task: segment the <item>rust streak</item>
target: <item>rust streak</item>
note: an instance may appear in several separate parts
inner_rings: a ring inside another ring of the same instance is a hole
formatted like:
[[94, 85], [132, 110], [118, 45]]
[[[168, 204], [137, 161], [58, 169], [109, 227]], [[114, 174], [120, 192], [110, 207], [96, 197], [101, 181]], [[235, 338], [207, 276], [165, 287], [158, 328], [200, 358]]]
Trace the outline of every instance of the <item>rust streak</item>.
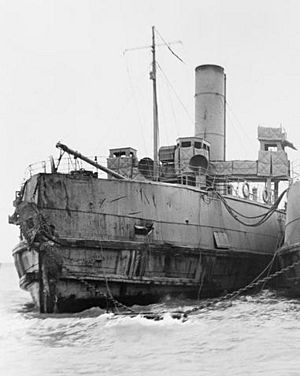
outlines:
[[150, 203], [150, 202], [145, 192], [143, 190], [143, 195], [146, 200], [149, 205]]
[[106, 200], [106, 198], [103, 198], [105, 199], [99, 200], [99, 208], [101, 209], [104, 204], [104, 203]]
[[117, 198], [110, 201], [110, 202], [114, 202], [127, 197], [127, 195], [123, 195], [125, 196], [121, 196]]
[[155, 208], [156, 206], [156, 201], [155, 196], [153, 193], [152, 198], [154, 206]]

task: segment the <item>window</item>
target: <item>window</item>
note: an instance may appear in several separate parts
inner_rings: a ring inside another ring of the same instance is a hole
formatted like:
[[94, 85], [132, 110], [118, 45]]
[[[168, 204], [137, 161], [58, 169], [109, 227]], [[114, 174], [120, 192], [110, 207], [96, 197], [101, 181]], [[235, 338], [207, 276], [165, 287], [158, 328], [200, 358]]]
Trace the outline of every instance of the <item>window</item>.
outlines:
[[119, 157], [126, 156], [126, 153], [123, 151], [119, 152], [115, 152], [114, 155], [114, 156], [118, 158]]
[[189, 141], [184, 141], [181, 143], [181, 147], [190, 147], [191, 146], [191, 142]]
[[278, 149], [277, 144], [265, 144], [265, 151], [276, 151], [274, 152], [278, 151]]
[[200, 149], [201, 149], [202, 145], [201, 146], [201, 142], [199, 142], [195, 141], [194, 146], [195, 148]]

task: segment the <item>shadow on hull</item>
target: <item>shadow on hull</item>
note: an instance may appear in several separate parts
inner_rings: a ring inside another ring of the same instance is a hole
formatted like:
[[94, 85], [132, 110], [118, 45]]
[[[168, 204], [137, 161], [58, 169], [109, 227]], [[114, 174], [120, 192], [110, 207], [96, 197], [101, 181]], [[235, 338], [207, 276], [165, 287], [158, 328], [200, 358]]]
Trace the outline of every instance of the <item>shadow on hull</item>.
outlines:
[[[20, 278], [20, 286], [30, 293], [35, 304], [42, 313], [76, 313], [96, 306], [108, 310], [116, 310], [125, 306], [154, 304], [172, 298], [191, 299], [196, 300], [215, 297], [234, 291], [245, 286], [251, 282], [262, 272], [272, 259], [272, 255], [257, 254], [233, 251], [224, 251], [189, 249], [177, 247], [175, 253], [173, 247], [153, 247], [143, 251], [143, 258], [138, 252], [138, 247], [131, 250], [130, 258], [126, 263], [129, 268], [124, 268], [124, 258], [122, 259], [122, 249], [106, 247], [104, 241], [102, 249], [80, 249], [54, 246], [53, 244], [43, 250], [42, 254], [33, 249], [29, 249], [26, 242], [22, 242], [14, 251], [15, 262]], [[92, 265], [88, 262], [91, 253], [98, 257], [113, 259], [118, 273], [109, 273], [99, 265]], [[168, 260], [161, 268], [160, 273], [156, 270], [156, 276], [151, 275], [151, 265], [158, 264], [162, 257]], [[86, 257], [75, 263], [75, 255], [80, 253]], [[179, 267], [175, 265], [179, 257], [182, 261]], [[189, 270], [186, 275], [182, 277], [182, 270]], [[123, 259], [123, 267], [119, 264]], [[55, 255], [58, 251], [60, 256]]]

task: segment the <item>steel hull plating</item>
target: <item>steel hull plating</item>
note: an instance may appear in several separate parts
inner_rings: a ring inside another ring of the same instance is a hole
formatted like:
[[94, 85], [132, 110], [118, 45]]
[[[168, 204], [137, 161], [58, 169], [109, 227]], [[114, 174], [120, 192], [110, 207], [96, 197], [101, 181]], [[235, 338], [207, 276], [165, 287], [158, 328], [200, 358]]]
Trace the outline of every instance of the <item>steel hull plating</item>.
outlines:
[[[290, 270], [284, 274], [284, 291], [286, 295], [294, 297], [300, 297], [300, 264], [298, 264]], [[300, 243], [297, 243], [291, 246], [285, 246], [280, 249], [279, 254], [280, 267], [285, 268], [295, 263], [300, 260]]]
[[[300, 195], [300, 182], [295, 182], [290, 186], [288, 194], [285, 233], [285, 239], [283, 247], [278, 252], [281, 269], [294, 264], [300, 261], [300, 209], [299, 205]], [[286, 293], [291, 296], [300, 297], [300, 264], [296, 265], [284, 274]]]
[[[96, 305], [106, 307], [116, 300], [124, 304], [149, 304], [171, 296], [194, 298], [211, 297], [243, 287], [253, 280], [265, 267], [271, 259], [283, 233], [284, 214], [278, 210], [266, 223], [258, 227], [247, 227], [236, 221], [225, 209], [221, 201], [213, 194], [191, 187], [149, 182], [106, 180], [84, 177], [80, 178], [61, 174], [39, 174], [27, 181], [22, 198], [16, 207], [16, 219], [26, 240], [14, 252], [15, 262], [19, 273], [21, 286], [31, 292], [35, 302], [42, 312], [74, 312]], [[226, 197], [232, 207], [248, 215], [259, 215], [267, 211], [267, 207], [248, 200]]]
[[[33, 300], [42, 312], [75, 312], [95, 306], [105, 308], [114, 304], [110, 299], [110, 294], [116, 299], [125, 305], [154, 303], [174, 296], [195, 299], [215, 296], [231, 291], [248, 284], [260, 273], [270, 260], [271, 256], [264, 254], [248, 254], [244, 252], [220, 251], [211, 250], [170, 248], [155, 246], [150, 246], [147, 250], [140, 246], [126, 245], [132, 249], [128, 250], [126, 260], [120, 267], [124, 267], [124, 273], [108, 274], [102, 271], [100, 265], [96, 266], [90, 262], [92, 254], [95, 259], [107, 256], [116, 262], [124, 257], [125, 244], [117, 244], [112, 248], [112, 244], [107, 245], [103, 242], [103, 249], [95, 248], [73, 248], [61, 247], [55, 251], [60, 253], [60, 273], [55, 276], [53, 265], [49, 268], [49, 253], [44, 253], [40, 271], [24, 273], [20, 280], [20, 286], [31, 293]], [[168, 257], [170, 264], [175, 264], [180, 259], [184, 259], [184, 263], [190, 265], [189, 277], [178, 277], [179, 273], [175, 267], [169, 266], [167, 271], [150, 276], [147, 272], [150, 264]], [[38, 252], [24, 247], [22, 251], [15, 255], [16, 265], [20, 265], [20, 260], [26, 260], [33, 252], [37, 261], [39, 257]], [[44, 289], [42, 295], [40, 288]], [[82, 255], [80, 261], [78, 255]], [[135, 262], [138, 256], [139, 261]]]

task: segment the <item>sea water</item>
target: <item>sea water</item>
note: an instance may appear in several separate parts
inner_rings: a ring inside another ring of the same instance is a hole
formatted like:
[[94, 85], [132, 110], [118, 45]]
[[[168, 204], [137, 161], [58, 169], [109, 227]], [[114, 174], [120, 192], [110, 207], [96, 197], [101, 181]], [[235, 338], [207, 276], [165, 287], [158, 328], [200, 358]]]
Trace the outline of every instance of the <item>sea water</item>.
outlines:
[[[44, 376], [49, 375], [202, 375], [300, 375], [300, 300], [293, 300], [279, 297], [273, 292], [263, 291], [257, 295], [240, 297], [231, 304], [200, 312], [189, 317], [187, 321], [173, 320], [167, 312], [162, 321], [154, 321], [139, 317], [117, 317], [95, 308], [76, 314], [47, 315], [38, 313], [32, 305], [29, 294], [19, 289], [16, 273], [12, 264], [2, 264], [0, 268], [0, 375]], [[180, 309], [188, 309], [198, 304], [194, 301], [170, 301], [159, 305], [149, 306], [147, 310], [170, 311], [176, 307]]]

